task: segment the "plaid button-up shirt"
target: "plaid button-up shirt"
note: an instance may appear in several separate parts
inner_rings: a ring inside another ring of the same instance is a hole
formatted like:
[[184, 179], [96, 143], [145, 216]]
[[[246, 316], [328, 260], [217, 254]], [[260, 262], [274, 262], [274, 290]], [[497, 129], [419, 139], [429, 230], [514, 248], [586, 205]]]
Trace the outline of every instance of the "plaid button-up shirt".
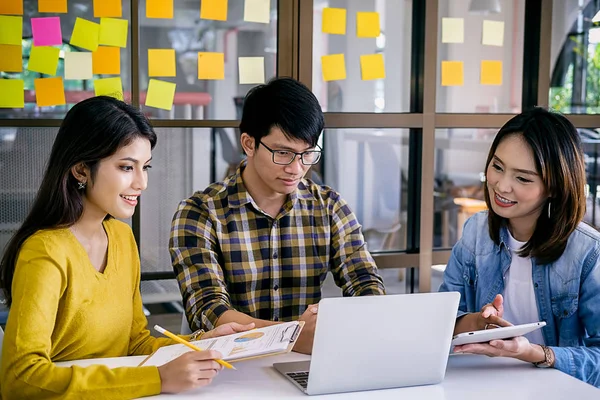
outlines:
[[233, 309], [259, 319], [281, 321], [295, 320], [302, 315], [308, 305], [316, 303], [321, 299], [321, 286], [329, 270], [344, 296], [373, 295], [384, 294], [384, 286], [373, 259], [368, 251], [358, 222], [345, 201], [332, 189], [303, 179], [295, 192], [289, 195], [279, 214], [274, 218], [261, 211], [244, 186], [241, 174], [244, 167], [243, 162], [235, 174], [180, 203], [173, 219], [169, 246], [172, 262], [181, 290], [189, 322], [193, 329], [212, 329], [218, 319], [225, 311]]

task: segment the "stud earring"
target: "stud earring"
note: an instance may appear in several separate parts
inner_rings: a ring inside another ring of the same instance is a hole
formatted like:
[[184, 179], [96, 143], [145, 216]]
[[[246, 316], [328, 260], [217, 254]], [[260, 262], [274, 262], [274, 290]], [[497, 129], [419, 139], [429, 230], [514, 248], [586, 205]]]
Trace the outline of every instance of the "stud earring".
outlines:
[[78, 182], [78, 189], [81, 190], [85, 189], [86, 185], [86, 183], [84, 182]]

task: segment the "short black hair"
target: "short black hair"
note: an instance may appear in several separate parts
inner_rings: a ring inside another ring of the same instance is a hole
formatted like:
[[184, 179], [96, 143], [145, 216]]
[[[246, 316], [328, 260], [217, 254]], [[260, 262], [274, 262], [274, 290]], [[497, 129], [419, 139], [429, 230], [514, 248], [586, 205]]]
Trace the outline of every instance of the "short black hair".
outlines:
[[303, 141], [312, 147], [316, 146], [319, 137], [324, 127], [324, 116], [320, 105], [314, 94], [303, 84], [291, 78], [274, 78], [266, 84], [257, 86], [251, 89], [247, 94], [244, 101], [242, 117], [240, 125], [240, 133], [246, 133], [255, 139], [255, 145], [258, 146], [261, 138], [268, 135], [273, 127], [279, 128], [287, 138]]

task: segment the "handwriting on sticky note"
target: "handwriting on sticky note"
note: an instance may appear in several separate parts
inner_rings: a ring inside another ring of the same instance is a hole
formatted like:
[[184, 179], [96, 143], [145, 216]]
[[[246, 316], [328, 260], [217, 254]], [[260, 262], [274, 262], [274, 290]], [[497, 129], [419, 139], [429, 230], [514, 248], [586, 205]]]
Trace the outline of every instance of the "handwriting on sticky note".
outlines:
[[95, 79], [94, 84], [95, 95], [99, 96], [103, 95], [113, 97], [119, 100], [123, 100], [123, 89], [122, 82], [120, 77], [115, 77], [111, 78]]
[[22, 72], [22, 46], [12, 45], [8, 45], [0, 44], [0, 54], [3, 54], [0, 58], [0, 71], [9, 72]]
[[174, 15], [174, 9], [173, 0], [146, 0], [146, 18], [153, 18], [172, 19]]
[[127, 44], [128, 30], [128, 20], [111, 18], [101, 18], [99, 38], [99, 44], [104, 45], [125, 48]]
[[122, 17], [122, 0], [94, 0], [93, 6], [94, 8], [94, 17], [97, 18], [105, 17], [120, 18]]
[[48, 17], [44, 18], [31, 18], [31, 26], [33, 37], [33, 42], [35, 46], [45, 46], [62, 45], [62, 37], [60, 17]]
[[145, 105], [151, 107], [168, 110], [172, 110], [176, 88], [176, 84], [174, 83], [154, 79], [150, 79], [146, 98]]
[[92, 66], [93, 74], [99, 74], [120, 75], [120, 48], [116, 47], [99, 46], [92, 54]]
[[64, 59], [65, 80], [83, 80], [92, 79], [93, 75], [92, 60], [92, 53], [86, 52], [65, 52]]
[[504, 39], [504, 21], [498, 21], [484, 20], [483, 23], [482, 44], [485, 45], [497, 46], [502, 47]]
[[463, 18], [442, 18], [442, 43], [464, 43], [464, 22]]
[[198, 52], [198, 79], [215, 80], [224, 80], [224, 53], [202, 52]]
[[239, 57], [238, 61], [239, 77], [239, 84], [261, 84], [265, 83], [265, 70], [264, 57]]
[[0, 108], [24, 108], [24, 81], [20, 79], [0, 79]]
[[380, 34], [380, 17], [378, 12], [357, 12], [357, 37], [362, 38], [377, 38]]
[[344, 54], [335, 54], [331, 55], [321, 56], [322, 68], [322, 73], [324, 81], [342, 80], [346, 79], [345, 57]]
[[251, 22], [263, 23], [267, 24], [270, 23], [270, 0], [245, 0], [244, 9], [244, 21]]
[[227, 21], [228, 4], [228, 0], [201, 0], [201, 9], [200, 18], [202, 19]]
[[15, 45], [22, 45], [23, 17], [17, 16], [10, 16], [0, 15], [0, 44]]
[[36, 104], [40, 107], [57, 106], [66, 104], [65, 97], [64, 84], [62, 78], [58, 77], [54, 78], [46, 78], [34, 79], [34, 83], [36, 98]]
[[37, 72], [50, 75], [55, 75], [58, 65], [60, 49], [53, 47], [42, 46], [40, 47], [32, 46], [27, 69], [31, 71]]
[[340, 34], [342, 35], [346, 33], [346, 9], [338, 8], [324, 8], [322, 16], [322, 32], [330, 34]]
[[442, 61], [441, 68], [441, 86], [461, 86], [464, 84], [464, 80], [463, 61]]
[[0, 2], [0, 14], [11, 15], [23, 15], [23, 0], [5, 0]]
[[41, 13], [68, 13], [67, 0], [38, 0], [38, 11]]
[[150, 77], [176, 77], [176, 57], [174, 49], [148, 49], [148, 72]]
[[385, 79], [385, 72], [384, 59], [382, 54], [373, 54], [369, 55], [361, 55], [360, 60], [362, 80]]
[[480, 83], [483, 85], [502, 85], [502, 61], [490, 60], [481, 60], [481, 72]]
[[70, 44], [87, 50], [94, 51], [98, 48], [100, 25], [96, 23], [80, 18], [76, 18], [73, 31], [70, 42]]

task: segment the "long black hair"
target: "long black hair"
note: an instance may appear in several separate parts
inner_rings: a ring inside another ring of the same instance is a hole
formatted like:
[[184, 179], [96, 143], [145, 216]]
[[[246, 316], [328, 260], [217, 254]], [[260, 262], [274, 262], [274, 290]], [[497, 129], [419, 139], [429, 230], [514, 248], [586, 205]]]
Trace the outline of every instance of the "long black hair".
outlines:
[[83, 101], [75, 105], [66, 115], [56, 136], [41, 184], [29, 213], [21, 226], [9, 242], [0, 263], [0, 285], [4, 292], [7, 304], [12, 304], [11, 287], [16, 263], [21, 246], [30, 236], [42, 229], [62, 228], [72, 226], [82, 216], [84, 191], [78, 189], [78, 183], [71, 171], [73, 166], [83, 163], [90, 171], [92, 182], [97, 172], [99, 162], [113, 154], [139, 137], [148, 139], [153, 149], [157, 140], [156, 134], [146, 117], [136, 108], [112, 97], [98, 96]]

